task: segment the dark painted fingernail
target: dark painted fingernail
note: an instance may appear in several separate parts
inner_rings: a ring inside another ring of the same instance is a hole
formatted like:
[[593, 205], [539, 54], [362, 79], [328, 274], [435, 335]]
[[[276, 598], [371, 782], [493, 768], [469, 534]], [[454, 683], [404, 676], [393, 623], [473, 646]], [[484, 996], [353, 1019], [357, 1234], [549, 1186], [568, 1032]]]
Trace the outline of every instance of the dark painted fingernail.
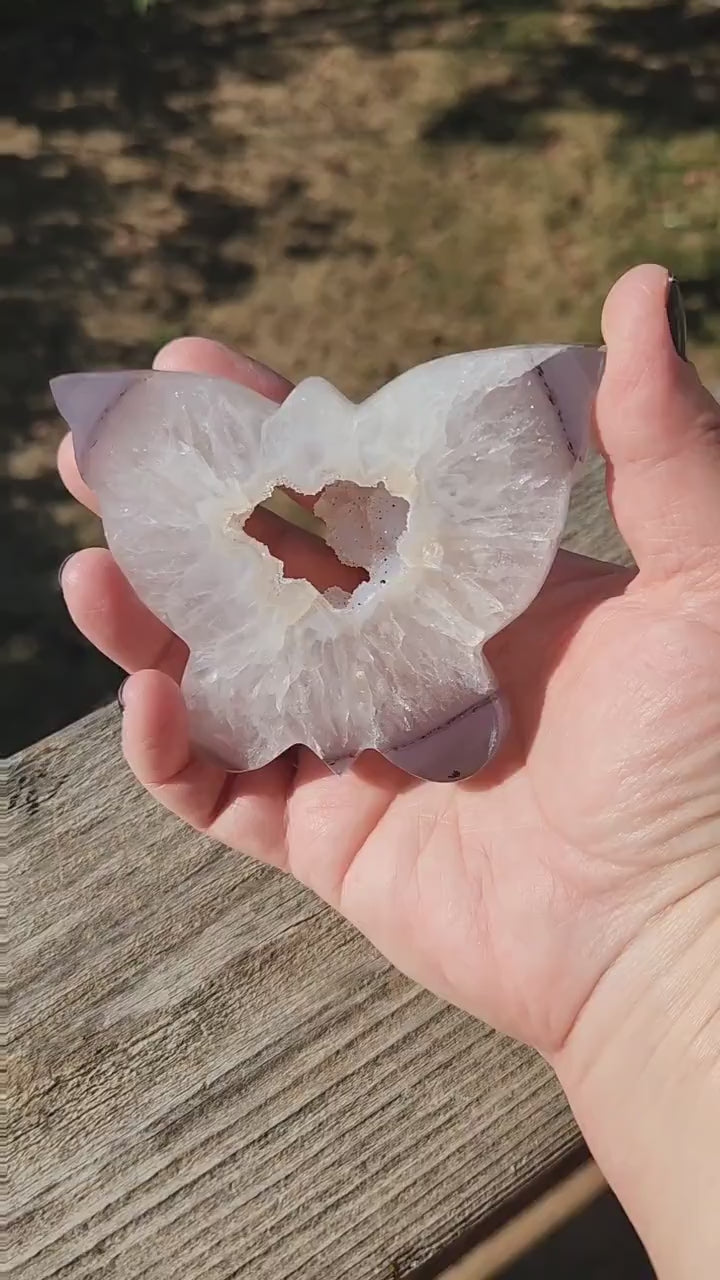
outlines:
[[673, 275], [669, 276], [666, 303], [666, 311], [673, 343], [678, 354], [683, 360], [687, 360], [687, 319], [681, 289], [678, 281]]
[[117, 695], [116, 696], [118, 705], [121, 712], [125, 710], [124, 695], [124, 691], [128, 678], [127, 676], [121, 683], [117, 691]]
[[62, 582], [63, 574], [69, 562], [73, 557], [75, 553], [70, 553], [62, 562], [58, 569], [57, 573], [58, 583], [62, 589]]

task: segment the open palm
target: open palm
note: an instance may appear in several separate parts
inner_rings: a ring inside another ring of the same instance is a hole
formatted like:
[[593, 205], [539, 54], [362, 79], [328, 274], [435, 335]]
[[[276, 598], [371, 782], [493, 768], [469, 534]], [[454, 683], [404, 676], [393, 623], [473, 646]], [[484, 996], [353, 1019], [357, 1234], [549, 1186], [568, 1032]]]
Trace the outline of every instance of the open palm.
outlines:
[[[233, 775], [192, 755], [178, 683], [186, 656], [184, 645], [142, 606], [106, 550], [93, 549], [75, 555], [62, 573], [65, 598], [76, 624], [94, 644], [133, 675], [123, 688], [125, 755], [138, 778], [161, 803], [219, 840], [291, 872], [339, 910], [410, 976], [473, 1013], [551, 1053], [563, 1042], [594, 986], [648, 919], [717, 873], [720, 841], [720, 410], [673, 348], [665, 316], [666, 272], [642, 266], [622, 279], [609, 297], [603, 318], [609, 358], [597, 405], [598, 439], [608, 459], [613, 510], [639, 565], [638, 574], [562, 552], [545, 587], [531, 609], [487, 649], [512, 713], [512, 730], [497, 760], [474, 780], [454, 785], [415, 782], [372, 753], [338, 778], [304, 749], [253, 774]], [[290, 388], [279, 376], [210, 342], [183, 338], [160, 353], [156, 366], [233, 377], [279, 401]], [[260, 534], [296, 573], [323, 552], [267, 512]], [[69, 438], [60, 448], [60, 469], [70, 490], [91, 508], [95, 502], [77, 474]]]

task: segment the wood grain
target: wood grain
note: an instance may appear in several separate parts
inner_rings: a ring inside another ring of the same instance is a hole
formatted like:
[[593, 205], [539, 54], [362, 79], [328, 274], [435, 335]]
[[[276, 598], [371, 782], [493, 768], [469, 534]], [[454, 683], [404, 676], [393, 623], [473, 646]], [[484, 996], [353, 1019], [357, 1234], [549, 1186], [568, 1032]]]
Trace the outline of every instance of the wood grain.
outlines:
[[581, 477], [573, 491], [567, 527], [563, 542], [565, 547], [579, 553], [599, 559], [626, 565], [632, 565], [632, 558], [612, 519], [607, 503], [605, 491], [605, 464], [598, 455], [593, 455], [589, 460]]
[[[7, 1221], [7, 1275], [28, 1280], [104, 1277], [108, 1280], [291, 1280], [385, 1280], [439, 1270], [445, 1248], [461, 1236], [470, 1241], [516, 1196], [579, 1145], [563, 1096], [542, 1060], [408, 983], [332, 912], [285, 876], [253, 864], [179, 825], [142, 794], [120, 760], [118, 711], [106, 709], [11, 759], [9, 1122], [10, 1192]], [[589, 474], [569, 536], [576, 545], [602, 536], [601, 479], [597, 466]]]

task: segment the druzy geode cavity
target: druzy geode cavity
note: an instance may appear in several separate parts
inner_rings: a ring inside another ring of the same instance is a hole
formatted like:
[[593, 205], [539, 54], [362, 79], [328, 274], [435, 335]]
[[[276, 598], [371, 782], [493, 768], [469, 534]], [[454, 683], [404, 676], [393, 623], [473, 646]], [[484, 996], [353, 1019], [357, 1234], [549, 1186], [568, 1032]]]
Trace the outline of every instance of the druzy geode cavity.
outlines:
[[[235, 771], [257, 768], [296, 744], [306, 744], [333, 768], [340, 769], [372, 747], [414, 775], [439, 780], [467, 777], [493, 757], [503, 736], [502, 698], [482, 652], [483, 645], [527, 607], [544, 582], [562, 534], [572, 482], [587, 449], [591, 407], [604, 360], [599, 350], [575, 346], [538, 346], [481, 351], [442, 358], [408, 371], [356, 406], [320, 377], [304, 380], [280, 406], [230, 381], [200, 375], [152, 371], [64, 375], [51, 383], [55, 400], [72, 431], [80, 471], [97, 496], [109, 546], [140, 599], [187, 642], [191, 654], [182, 684], [195, 742]], [[285, 579], [280, 562], [243, 530], [244, 520], [279, 485], [309, 496], [323, 491], [314, 508], [325, 524], [327, 541], [342, 561], [366, 569], [369, 577], [350, 595], [334, 587], [322, 594], [304, 579]]]

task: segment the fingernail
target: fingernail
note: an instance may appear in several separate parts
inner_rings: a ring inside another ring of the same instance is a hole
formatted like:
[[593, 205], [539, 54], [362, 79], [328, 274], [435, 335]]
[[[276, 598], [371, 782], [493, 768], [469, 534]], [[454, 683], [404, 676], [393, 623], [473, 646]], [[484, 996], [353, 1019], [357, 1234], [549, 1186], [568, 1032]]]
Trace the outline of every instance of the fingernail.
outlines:
[[63, 574], [69, 562], [73, 557], [75, 553], [71, 553], [65, 557], [58, 569], [57, 573], [58, 583], [62, 590], [62, 582]]
[[121, 712], [125, 710], [124, 695], [124, 691], [128, 678], [127, 676], [121, 683], [117, 691], [117, 695], [116, 696], [118, 705]]
[[687, 360], [687, 319], [681, 290], [678, 280], [670, 274], [668, 281], [668, 286], [666, 302], [666, 311], [672, 339], [677, 353], [683, 360]]

